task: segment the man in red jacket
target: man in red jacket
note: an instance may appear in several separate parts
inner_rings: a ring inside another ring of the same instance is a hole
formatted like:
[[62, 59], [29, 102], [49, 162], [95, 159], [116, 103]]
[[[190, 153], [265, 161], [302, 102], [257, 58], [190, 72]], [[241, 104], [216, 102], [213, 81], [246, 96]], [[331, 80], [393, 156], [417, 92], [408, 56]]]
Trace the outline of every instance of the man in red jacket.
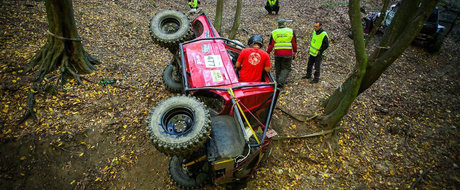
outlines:
[[260, 82], [261, 80], [263, 71], [270, 72], [271, 67], [269, 54], [260, 48], [263, 47], [263, 38], [259, 35], [254, 35], [248, 40], [248, 44], [251, 48], [245, 48], [240, 54], [236, 63], [236, 68], [241, 68], [239, 78], [239, 82]]

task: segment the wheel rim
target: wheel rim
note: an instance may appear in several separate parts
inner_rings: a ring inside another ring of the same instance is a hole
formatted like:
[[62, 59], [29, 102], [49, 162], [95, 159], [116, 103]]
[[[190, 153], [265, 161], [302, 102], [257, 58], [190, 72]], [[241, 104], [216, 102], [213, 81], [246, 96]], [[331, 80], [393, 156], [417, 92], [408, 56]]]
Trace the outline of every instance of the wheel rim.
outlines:
[[162, 33], [168, 34], [172, 34], [177, 32], [180, 28], [180, 23], [177, 19], [171, 18], [166, 18], [160, 22], [160, 28]]
[[193, 168], [187, 167], [186, 167], [183, 165], [189, 162], [187, 159], [182, 159], [181, 166], [182, 164], [182, 172], [190, 177], [193, 177], [194, 176], [192, 171], [191, 169]]
[[166, 113], [162, 119], [162, 124], [163, 128], [168, 134], [177, 135], [181, 135], [187, 133], [192, 127], [194, 123], [194, 117], [193, 113], [190, 109], [186, 108], [177, 108], [171, 110]]

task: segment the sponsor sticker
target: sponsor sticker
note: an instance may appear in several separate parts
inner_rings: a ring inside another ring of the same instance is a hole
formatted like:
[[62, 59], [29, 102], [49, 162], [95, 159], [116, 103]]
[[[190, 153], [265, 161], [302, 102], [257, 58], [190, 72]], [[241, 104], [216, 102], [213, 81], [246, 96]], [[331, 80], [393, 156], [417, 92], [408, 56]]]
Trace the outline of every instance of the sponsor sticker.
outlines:
[[211, 73], [212, 78], [213, 82], [221, 82], [223, 81], [223, 77], [221, 71], [219, 70], [212, 70]]
[[202, 51], [203, 53], [207, 53], [211, 51], [210, 50], [209, 44], [203, 44], [202, 47]]
[[197, 54], [194, 58], [195, 64], [200, 65], [203, 63], [200, 61], [200, 56], [198, 55]]

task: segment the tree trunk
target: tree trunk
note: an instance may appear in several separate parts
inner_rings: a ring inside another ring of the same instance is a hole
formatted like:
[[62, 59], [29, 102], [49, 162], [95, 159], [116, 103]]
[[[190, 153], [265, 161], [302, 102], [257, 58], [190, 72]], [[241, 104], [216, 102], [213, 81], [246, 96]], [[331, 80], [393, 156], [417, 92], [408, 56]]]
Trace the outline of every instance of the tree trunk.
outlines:
[[[363, 43], [361, 45], [362, 26], [358, 24], [356, 20], [359, 7], [355, 6], [357, 0], [350, 0], [350, 18], [352, 26], [352, 30], [356, 55], [357, 66], [355, 66], [354, 74], [350, 75], [340, 87], [336, 89], [323, 105], [325, 107], [324, 116], [321, 116], [321, 123], [328, 128], [334, 127], [345, 115], [349, 107], [356, 97], [370, 87], [381, 75], [404, 51], [410, 44], [421, 29], [437, 3], [437, 0], [404, 0], [401, 4], [398, 11], [387, 29], [383, 38], [379, 46], [367, 60], [359, 56], [365, 55]], [[363, 68], [357, 65], [366, 65], [365, 70], [359, 70]], [[369, 59], [369, 63], [364, 63]], [[360, 81], [359, 77], [362, 77]]]
[[361, 82], [366, 72], [367, 58], [365, 48], [364, 38], [362, 38], [363, 34], [363, 28], [361, 23], [360, 6], [360, 0], [350, 0], [349, 5], [349, 10], [350, 22], [352, 26], [352, 33], [354, 36], [354, 42], [356, 58], [356, 63], [353, 74], [349, 78], [344, 85], [347, 87], [347, 90], [344, 94], [343, 98], [339, 99], [334, 99], [335, 103], [335, 109], [326, 109], [324, 116], [320, 117], [321, 123], [329, 129], [335, 127], [340, 121], [347, 113], [351, 105], [356, 97], [357, 97]]
[[84, 51], [77, 29], [74, 18], [72, 0], [45, 0], [46, 9], [49, 27], [47, 42], [33, 58], [28, 66], [24, 69], [25, 73], [30, 71], [37, 66], [38, 67], [36, 72], [37, 78], [32, 85], [27, 97], [28, 108], [27, 111], [18, 122], [18, 125], [24, 122], [30, 117], [32, 117], [37, 120], [34, 109], [35, 102], [34, 97], [38, 90], [39, 85], [44, 79], [46, 75], [59, 69], [60, 75], [57, 82], [64, 83], [65, 77], [70, 76], [76, 79], [81, 84], [85, 85], [78, 74], [87, 74], [96, 70], [93, 64], [100, 64], [97, 60]]
[[224, 0], [217, 0], [216, 12], [215, 23], [214, 21], [214, 26], [218, 33], [220, 34], [221, 31], [222, 19], [223, 10]]
[[61, 80], [66, 75], [73, 76], [79, 82], [83, 84], [80, 78], [79, 74], [86, 74], [94, 71], [97, 69], [92, 65], [99, 63], [97, 60], [84, 51], [80, 38], [78, 34], [74, 18], [72, 2], [71, 0], [46, 0], [45, 2], [49, 28], [48, 32], [49, 36], [47, 42], [35, 56], [31, 61], [30, 65], [24, 71], [29, 71], [38, 65], [37, 76], [38, 76], [37, 81], [42, 81], [45, 75], [59, 69], [61, 72]]
[[242, 6], [242, 0], [237, 0], [237, 6], [235, 15], [233, 25], [231, 30], [230, 39], [235, 39], [238, 29], [239, 25], [241, 12]]

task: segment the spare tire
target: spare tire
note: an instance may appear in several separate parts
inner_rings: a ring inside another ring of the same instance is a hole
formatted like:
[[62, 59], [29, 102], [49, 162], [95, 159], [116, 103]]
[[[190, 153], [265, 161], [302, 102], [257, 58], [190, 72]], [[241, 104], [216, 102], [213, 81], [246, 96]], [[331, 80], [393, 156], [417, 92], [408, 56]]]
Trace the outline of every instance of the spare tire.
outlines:
[[184, 96], [175, 96], [177, 97], [172, 97], [160, 103], [153, 111], [147, 128], [154, 145], [157, 149], [159, 151], [167, 155], [187, 156], [199, 149], [209, 137], [211, 129], [209, 112], [205, 107], [203, 103], [192, 97]]
[[160, 45], [160, 46], [169, 48], [177, 46], [179, 43], [192, 39], [192, 33], [190, 21], [189, 21], [187, 16], [181, 12], [174, 10], [165, 10], [160, 12], [159, 12], [153, 16], [150, 22], [149, 26], [150, 34], [154, 42]]
[[182, 78], [180, 74], [177, 73], [181, 71], [177, 71], [177, 68], [174, 63], [175, 61], [176, 60], [172, 60], [170, 64], [166, 66], [163, 72], [162, 76], [163, 82], [165, 85], [167, 90], [174, 93], [178, 93], [182, 91], [183, 87], [182, 82]]

